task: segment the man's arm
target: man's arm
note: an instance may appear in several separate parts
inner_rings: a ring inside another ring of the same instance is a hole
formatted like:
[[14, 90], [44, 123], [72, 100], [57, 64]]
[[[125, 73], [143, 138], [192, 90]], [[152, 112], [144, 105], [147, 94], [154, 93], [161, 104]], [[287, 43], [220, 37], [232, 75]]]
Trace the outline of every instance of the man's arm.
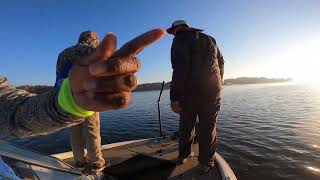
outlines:
[[221, 79], [223, 82], [224, 72], [224, 59], [218, 47], [217, 48], [217, 55], [219, 66]]
[[80, 123], [85, 119], [71, 114], [62, 109], [59, 105], [58, 102], [59, 89], [55, 89], [43, 94], [39, 95], [32, 94], [25, 91], [17, 89], [11, 85], [5, 77], [0, 76], [0, 137], [3, 137], [12, 135], [22, 137], [40, 135], [48, 134], [61, 129], [67, 127]]
[[185, 82], [186, 68], [190, 58], [190, 48], [187, 44], [187, 43], [182, 41], [178, 38], [174, 38], [171, 49], [171, 60], [173, 72], [172, 75], [172, 80], [170, 84], [170, 100], [173, 101], [179, 101], [181, 97], [182, 91], [184, 87]]
[[[74, 62], [74, 58], [80, 58], [76, 56], [77, 54], [77, 50], [76, 46], [72, 46], [62, 51], [58, 56], [56, 67], [56, 79], [54, 87], [56, 88], [60, 86], [61, 86], [62, 83], [64, 79], [66, 79], [68, 76], [69, 71], [71, 68]], [[79, 51], [80, 54], [83, 51]]]
[[214, 46], [215, 49], [217, 54], [216, 55], [216, 56], [218, 60], [218, 62], [220, 73], [221, 79], [223, 83], [224, 69], [224, 59], [219, 49], [215, 39], [213, 37], [209, 36], [209, 37], [211, 41], [210, 44], [211, 42], [212, 46]]
[[73, 59], [68, 58], [68, 56], [75, 56], [72, 58], [77, 58], [75, 57], [76, 53], [75, 46], [73, 46], [68, 48], [67, 48], [60, 53], [59, 53], [56, 66], [56, 76], [57, 78], [62, 76], [64, 73], [64, 71], [66, 64], [74, 64]]
[[[116, 38], [114, 34], [108, 33], [95, 52], [87, 57], [80, 59], [76, 65], [71, 70], [68, 79], [64, 80], [62, 86], [44, 94], [37, 96], [22, 90], [18, 90], [8, 83], [6, 78], [0, 75], [0, 137], [14, 135], [19, 137], [47, 134], [65, 127], [71, 126], [82, 122], [84, 118], [92, 115], [96, 111], [116, 110], [125, 107], [130, 103], [131, 97], [131, 91], [136, 87], [137, 81], [133, 74], [139, 70], [140, 66], [140, 62], [135, 56], [145, 48], [161, 38], [166, 32], [160, 29], [154, 29], [135, 38], [127, 43], [118, 50], [114, 52], [116, 45]], [[107, 61], [104, 59], [108, 59], [112, 56], [113, 58]]]
[[56, 88], [60, 86], [65, 78], [62, 73], [64, 68], [63, 69], [64, 65], [64, 61], [65, 62], [61, 57], [61, 52], [58, 57], [58, 59], [56, 65], [56, 80], [54, 86], [54, 88]]

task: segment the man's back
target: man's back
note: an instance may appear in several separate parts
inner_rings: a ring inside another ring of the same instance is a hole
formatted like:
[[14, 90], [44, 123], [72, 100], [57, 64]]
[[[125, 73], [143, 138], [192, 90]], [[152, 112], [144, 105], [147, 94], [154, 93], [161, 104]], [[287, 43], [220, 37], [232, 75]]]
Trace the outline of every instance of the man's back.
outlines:
[[182, 69], [178, 72], [183, 75], [176, 76], [177, 79], [173, 79], [174, 82], [181, 81], [185, 82], [181, 84], [182, 88], [188, 93], [196, 93], [203, 92], [209, 90], [209, 92], [215, 89], [220, 89], [222, 85], [223, 71], [224, 60], [216, 44], [215, 40], [211, 37], [201, 32], [182, 31], [178, 32], [174, 39], [171, 52], [173, 68]]

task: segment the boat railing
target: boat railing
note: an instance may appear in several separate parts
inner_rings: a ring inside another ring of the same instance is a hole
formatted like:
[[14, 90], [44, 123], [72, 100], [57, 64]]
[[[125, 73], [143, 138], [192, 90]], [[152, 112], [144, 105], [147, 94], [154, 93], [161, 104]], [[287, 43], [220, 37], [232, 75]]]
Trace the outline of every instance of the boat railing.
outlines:
[[65, 172], [77, 175], [82, 175], [81, 171], [80, 170], [75, 168], [61, 160], [57, 158], [46, 155], [21, 147], [9, 143], [3, 140], [0, 140], [0, 156], [6, 157], [18, 161], [31, 165], [33, 165], [54, 170], [58, 171]]

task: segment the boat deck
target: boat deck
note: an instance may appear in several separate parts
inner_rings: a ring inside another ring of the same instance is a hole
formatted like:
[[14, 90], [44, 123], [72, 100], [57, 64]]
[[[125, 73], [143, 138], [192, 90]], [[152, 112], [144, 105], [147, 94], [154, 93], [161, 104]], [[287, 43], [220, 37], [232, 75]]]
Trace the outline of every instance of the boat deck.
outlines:
[[[145, 141], [137, 142], [125, 145], [115, 147], [107, 148], [103, 146], [102, 147], [103, 154], [106, 160], [110, 162], [110, 167], [111, 167], [122, 162], [140, 154], [142, 154], [154, 157], [158, 159], [163, 159], [172, 161], [175, 160], [178, 154], [178, 142], [169, 138], [164, 139], [156, 139]], [[182, 179], [186, 179], [199, 180], [197, 179], [206, 180], [221, 180], [221, 177], [219, 169], [216, 165], [211, 172], [202, 175], [197, 167], [198, 165], [197, 157], [198, 153], [198, 144], [194, 144], [192, 149], [195, 153], [195, 156], [189, 159], [187, 163], [180, 165], [176, 165], [170, 172], [169, 179], [178, 180]], [[66, 162], [74, 166], [74, 161], [72, 157], [70, 158], [62, 159]]]

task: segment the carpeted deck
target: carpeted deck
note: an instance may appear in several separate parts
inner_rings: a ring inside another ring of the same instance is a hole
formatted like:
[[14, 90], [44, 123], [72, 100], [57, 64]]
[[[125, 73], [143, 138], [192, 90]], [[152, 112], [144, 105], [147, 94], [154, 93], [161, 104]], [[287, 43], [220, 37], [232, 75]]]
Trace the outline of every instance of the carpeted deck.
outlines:
[[[205, 174], [201, 174], [197, 167], [198, 165], [197, 157], [198, 151], [198, 144], [193, 144], [193, 150], [196, 156], [192, 158], [185, 164], [176, 166], [171, 163], [178, 155], [178, 142], [167, 137], [167, 139], [157, 140], [151, 140], [147, 142], [140, 142], [122, 146], [109, 149], [103, 150], [103, 154], [106, 160], [110, 161], [110, 166], [105, 170], [111, 174], [114, 173], [126, 180], [128, 176], [132, 179], [149, 179], [154, 180], [171, 179], [182, 180], [180, 179], [189, 180], [221, 180], [221, 176], [218, 167], [216, 167], [209, 173]], [[70, 164], [73, 165], [73, 158], [63, 160]]]

